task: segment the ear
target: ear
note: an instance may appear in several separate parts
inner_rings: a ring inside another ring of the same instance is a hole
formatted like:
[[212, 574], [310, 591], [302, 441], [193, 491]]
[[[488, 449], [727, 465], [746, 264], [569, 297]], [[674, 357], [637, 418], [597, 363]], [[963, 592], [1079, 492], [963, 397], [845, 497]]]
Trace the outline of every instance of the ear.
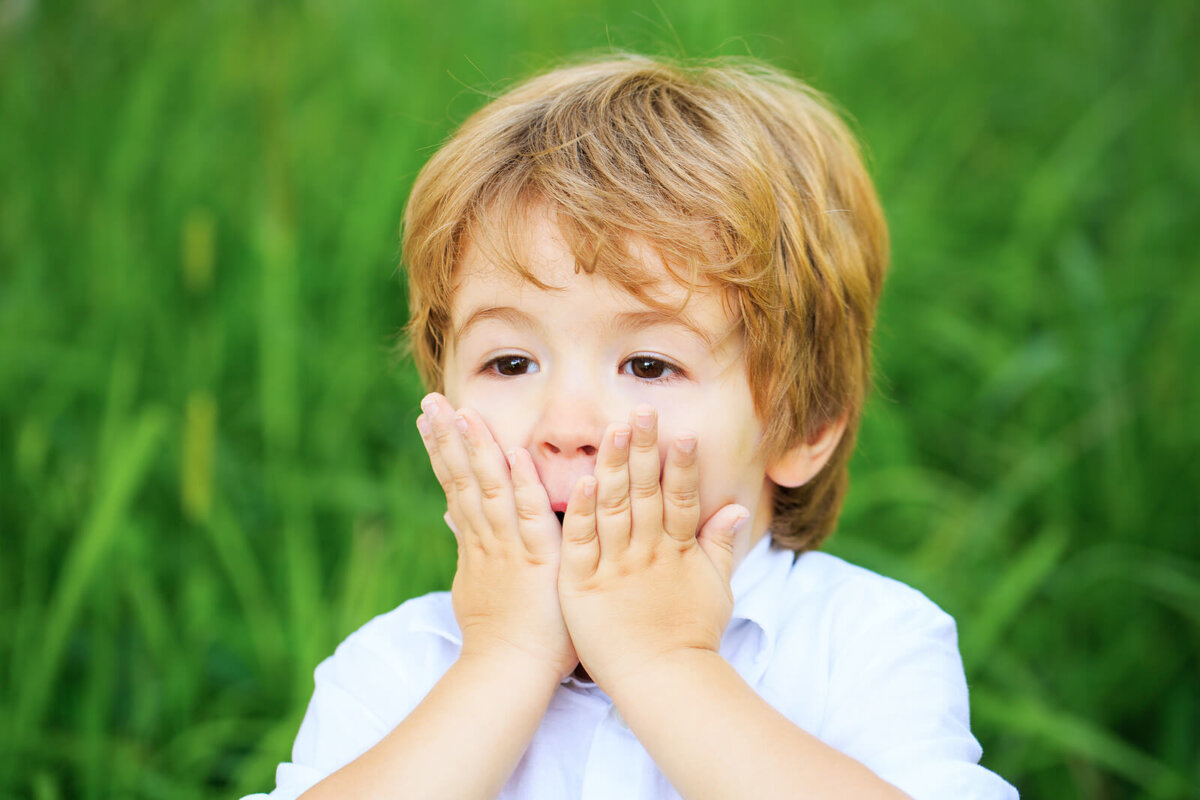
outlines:
[[796, 445], [768, 465], [766, 475], [777, 485], [787, 488], [796, 488], [806, 483], [819, 473], [833, 454], [845, 431], [847, 418], [843, 417], [828, 424], [807, 440]]

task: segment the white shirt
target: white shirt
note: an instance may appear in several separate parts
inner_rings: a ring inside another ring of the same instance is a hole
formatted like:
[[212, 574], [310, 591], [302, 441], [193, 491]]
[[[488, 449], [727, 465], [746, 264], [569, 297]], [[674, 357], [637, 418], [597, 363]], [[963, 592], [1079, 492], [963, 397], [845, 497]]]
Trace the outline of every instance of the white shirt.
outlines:
[[[982, 749], [970, 732], [967, 690], [953, 619], [916, 590], [818, 551], [800, 555], [772, 547], [766, 535], [739, 565], [731, 581], [735, 607], [720, 653], [762, 697], [799, 727], [854, 758], [916, 800], [1016, 799], [1014, 787], [978, 764]], [[291, 800], [377, 743], [417, 706], [459, 655], [461, 640], [447, 591], [418, 597], [375, 619], [347, 638], [315, 671], [315, 690], [293, 747], [292, 762], [279, 765], [272, 800]], [[558, 688], [527, 750], [500, 795], [502, 800], [678, 798], [602, 689], [569, 676]]]

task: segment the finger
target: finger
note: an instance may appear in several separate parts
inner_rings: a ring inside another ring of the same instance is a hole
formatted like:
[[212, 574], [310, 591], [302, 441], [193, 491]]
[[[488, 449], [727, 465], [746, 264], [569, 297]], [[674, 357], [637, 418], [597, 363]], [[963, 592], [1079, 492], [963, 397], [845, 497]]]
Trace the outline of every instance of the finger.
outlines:
[[632, 433], [628, 459], [629, 489], [632, 525], [631, 542], [651, 546], [661, 536], [663, 525], [663, 499], [661, 489], [657, 418], [655, 410], [650, 405], [639, 405], [632, 415]]
[[601, 544], [597, 530], [597, 479], [593, 476], [583, 476], [576, 483], [569, 498], [562, 529], [562, 550], [560, 570], [568, 579], [577, 581], [592, 576], [598, 567], [601, 551]]
[[552, 557], [559, 551], [561, 535], [559, 524], [552, 510], [548, 496], [527, 450], [518, 447], [511, 449], [505, 454], [509, 465], [515, 498], [515, 506], [519, 535], [527, 551], [534, 556]]
[[631, 514], [629, 492], [628, 458], [631, 430], [629, 424], [617, 423], [607, 429], [597, 456], [595, 475], [597, 480], [596, 497], [596, 527], [602, 555], [606, 558], [618, 558], [628, 549], [631, 525]]
[[700, 514], [698, 485], [699, 473], [696, 455], [697, 439], [695, 433], [681, 432], [674, 439], [668, 453], [662, 481], [663, 521], [664, 529], [672, 539], [682, 542], [687, 542], [696, 537]]
[[[495, 540], [483, 511], [478, 483], [471, 467], [466, 445], [456, 422], [456, 413], [443, 396], [433, 393], [422, 399], [422, 408], [430, 424], [433, 449], [444, 477], [439, 479], [446, 494], [448, 510], [463, 536], [475, 539], [485, 546]], [[440, 471], [435, 464], [435, 475]], [[431, 455], [431, 463], [436, 459]]]
[[448, 496], [452, 490], [449, 475], [437, 449], [437, 442], [433, 435], [432, 424], [427, 416], [423, 413], [417, 417], [416, 425], [422, 441], [428, 455], [433, 472], [444, 493]]
[[697, 536], [698, 543], [719, 573], [723, 581], [728, 585], [733, 569], [733, 550], [737, 534], [743, 529], [750, 518], [749, 510], [739, 505], [731, 504], [722, 508], [711, 517]]
[[443, 519], [452, 533], [461, 552], [464, 541], [459, 529], [454, 523], [449, 511], [450, 501], [450, 496], [453, 490], [448, 474], [437, 449], [437, 443], [433, 435], [432, 426], [428, 417], [423, 413], [416, 418], [416, 425], [436, 479], [441, 487], [446, 498], [447, 510], [443, 515]]
[[519, 527], [513, 488], [506, 459], [484, 421], [474, 410], [463, 408], [456, 413], [455, 424], [462, 438], [468, 458], [468, 465], [474, 476], [478, 489], [480, 506], [487, 522], [498, 539], [511, 539]]

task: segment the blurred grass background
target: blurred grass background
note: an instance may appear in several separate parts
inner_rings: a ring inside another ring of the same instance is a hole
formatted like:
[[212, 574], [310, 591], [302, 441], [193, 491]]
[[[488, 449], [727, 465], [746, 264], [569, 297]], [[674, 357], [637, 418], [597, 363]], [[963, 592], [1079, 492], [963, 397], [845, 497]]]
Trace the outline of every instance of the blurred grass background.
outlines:
[[984, 762], [1034, 798], [1196, 797], [1200, 773], [1199, 381], [1200, 279], [1193, 240], [1200, 228], [1200, 106], [1197, 93], [1200, 6], [1190, 0], [1021, 2], [702, 0], [660, 7], [621, 0], [486, 2], [48, 2], [0, 0], [0, 796], [37, 798], [219, 798], [267, 788], [290, 749], [318, 662], [351, 630], [410, 596], [448, 586], [455, 555], [412, 425], [421, 391], [412, 368], [389, 355], [406, 307], [396, 268], [398, 222], [412, 177], [443, 136], [499, 86], [581, 50], [620, 48], [696, 56], [753, 53], [808, 79], [854, 113], [891, 220], [895, 255], [878, 336], [879, 388], [865, 419], [850, 502], [831, 550], [919, 587], [957, 617]]

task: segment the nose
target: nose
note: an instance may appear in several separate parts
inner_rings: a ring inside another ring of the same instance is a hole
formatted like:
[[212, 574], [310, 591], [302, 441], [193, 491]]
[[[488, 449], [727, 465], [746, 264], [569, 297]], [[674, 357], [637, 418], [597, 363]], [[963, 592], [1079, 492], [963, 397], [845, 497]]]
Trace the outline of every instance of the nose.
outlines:
[[547, 394], [542, 397], [530, 443], [533, 459], [555, 511], [564, 511], [572, 488], [580, 477], [594, 473], [597, 452], [605, 429], [609, 421], [605, 414], [606, 405], [603, 390], [593, 386], [572, 382], [572, 384], [547, 387]]
[[582, 392], [560, 392], [548, 398], [539, 417], [534, 439], [536, 451], [543, 457], [561, 459], [594, 459], [605, 427], [606, 422], [595, 400], [587, 398]]
[[[569, 443], [565, 443], [567, 455], [571, 456], [573, 451], [586, 457], [595, 455], [597, 447], [589, 443], [578, 445], [574, 447]], [[541, 447], [545, 448], [548, 455], [561, 455], [563, 452], [563, 448], [549, 441], [542, 443]]]

